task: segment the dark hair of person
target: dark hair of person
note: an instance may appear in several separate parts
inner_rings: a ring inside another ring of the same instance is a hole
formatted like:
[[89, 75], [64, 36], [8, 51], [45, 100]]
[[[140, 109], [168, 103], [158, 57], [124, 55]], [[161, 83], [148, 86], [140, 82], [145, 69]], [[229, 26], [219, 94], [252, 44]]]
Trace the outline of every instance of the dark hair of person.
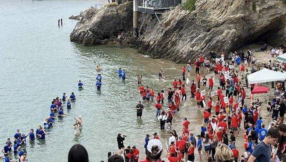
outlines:
[[279, 138], [280, 135], [278, 129], [276, 128], [270, 128], [267, 133], [267, 137], [269, 137], [269, 136], [273, 138]]
[[162, 152], [164, 151], [162, 149], [161, 152], [158, 146], [153, 146], [151, 150], [151, 152], [147, 151], [146, 158], [146, 159], [150, 161], [153, 160], [160, 160]]
[[278, 130], [282, 132], [286, 132], [286, 124], [281, 124], [278, 126]]
[[113, 155], [108, 158], [108, 162], [124, 162], [124, 161], [123, 157], [117, 154], [115, 154]]
[[68, 156], [68, 162], [89, 162], [88, 153], [86, 149], [81, 145], [80, 144], [77, 144], [73, 145], [69, 151]]
[[113, 154], [110, 152], [108, 152], [108, 158]]

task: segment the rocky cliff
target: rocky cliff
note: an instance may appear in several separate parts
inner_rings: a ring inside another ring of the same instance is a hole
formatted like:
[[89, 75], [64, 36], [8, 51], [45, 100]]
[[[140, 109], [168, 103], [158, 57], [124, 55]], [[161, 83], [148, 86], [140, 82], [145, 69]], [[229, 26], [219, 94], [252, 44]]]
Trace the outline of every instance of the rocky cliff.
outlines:
[[123, 5], [109, 5], [105, 6], [100, 9], [97, 9], [93, 7], [85, 11], [78, 16], [74, 16], [70, 18], [76, 18], [80, 19], [73, 31], [70, 35], [70, 40], [73, 42], [77, 42], [81, 43], [85, 45], [91, 45], [102, 44], [105, 40], [117, 38], [118, 33], [123, 30], [128, 31], [132, 31], [132, 18], [133, 14], [132, 9], [132, 2], [128, 2]]
[[[250, 43], [257, 41], [267, 41], [267, 43], [274, 43], [273, 41], [285, 37], [286, 6], [277, 0], [196, 0], [196, 9], [192, 12], [184, 10], [179, 6], [172, 10], [164, 13], [159, 17], [160, 21], [154, 16], [145, 14], [141, 14], [139, 20], [139, 31], [141, 34], [137, 40], [140, 44], [138, 48], [140, 52], [148, 54], [154, 58], [167, 58], [177, 62], [185, 62], [200, 53], [206, 55], [211, 50], [218, 52], [228, 52], [239, 48]], [[71, 34], [71, 41], [76, 41], [87, 45], [96, 44], [102, 40], [116, 35], [119, 30], [123, 28], [128, 31], [132, 32], [132, 4], [129, 2], [114, 8], [105, 8], [100, 10], [92, 11], [81, 19]]]

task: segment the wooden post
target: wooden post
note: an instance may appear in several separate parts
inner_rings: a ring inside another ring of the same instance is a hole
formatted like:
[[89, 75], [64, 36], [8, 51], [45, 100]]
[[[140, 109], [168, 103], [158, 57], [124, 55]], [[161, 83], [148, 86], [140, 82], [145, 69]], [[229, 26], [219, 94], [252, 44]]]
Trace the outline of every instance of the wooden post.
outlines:
[[133, 35], [136, 37], [138, 37], [138, 0], [133, 0]]

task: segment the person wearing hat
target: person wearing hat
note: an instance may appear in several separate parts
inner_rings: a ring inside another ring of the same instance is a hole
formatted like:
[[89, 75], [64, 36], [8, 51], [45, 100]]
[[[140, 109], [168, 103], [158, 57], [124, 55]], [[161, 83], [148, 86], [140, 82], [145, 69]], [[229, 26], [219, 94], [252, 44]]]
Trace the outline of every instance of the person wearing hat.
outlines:
[[156, 139], [152, 139], [148, 142], [147, 149], [147, 153], [146, 158], [142, 161], [140, 162], [157, 162], [161, 161], [161, 155], [163, 151], [162, 142], [161, 144], [160, 140]]
[[154, 138], [152, 139], [156, 139], [160, 140], [160, 139], [156, 132], [152, 135], [154, 135]]

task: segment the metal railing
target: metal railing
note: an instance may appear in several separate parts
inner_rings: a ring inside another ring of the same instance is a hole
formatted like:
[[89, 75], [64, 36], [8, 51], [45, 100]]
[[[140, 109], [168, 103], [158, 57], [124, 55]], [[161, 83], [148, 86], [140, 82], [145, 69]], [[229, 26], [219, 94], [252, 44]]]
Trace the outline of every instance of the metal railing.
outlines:
[[153, 8], [163, 8], [174, 7], [180, 4], [181, 4], [181, 0], [139, 0], [139, 5], [140, 7]]

